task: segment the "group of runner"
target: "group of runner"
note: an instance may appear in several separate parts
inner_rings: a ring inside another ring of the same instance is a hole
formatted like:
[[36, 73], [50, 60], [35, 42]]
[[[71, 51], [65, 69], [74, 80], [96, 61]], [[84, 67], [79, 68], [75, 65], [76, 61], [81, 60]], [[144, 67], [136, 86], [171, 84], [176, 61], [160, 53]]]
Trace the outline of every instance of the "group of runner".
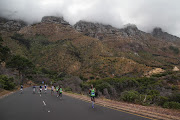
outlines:
[[54, 88], [55, 89], [57, 96], [58, 97], [62, 98], [62, 93], [63, 91], [62, 86], [56, 86], [56, 89], [55, 86], [52, 86], [51, 89], [51, 96], [54, 92]]
[[[39, 89], [39, 93], [41, 94], [44, 87], [44, 93], [47, 93], [47, 85], [41, 86], [40, 84]], [[36, 87], [37, 86], [33, 85], [33, 93], [37, 92], [36, 91]]]
[[[55, 93], [54, 92], [55, 90], [58, 98], [59, 96], [61, 100], [62, 96], [63, 91], [62, 86], [55, 86], [57, 87], [53, 86], [51, 88], [51, 95]], [[94, 108], [95, 98], [96, 89], [92, 86], [94, 85], [91, 85], [91, 88], [89, 90], [89, 94], [91, 98], [92, 104], [92, 108]], [[45, 94], [47, 91], [47, 87], [45, 84], [43, 88], [43, 86], [40, 85], [39, 88], [39, 93], [41, 94], [44, 87], [44, 92]], [[33, 92], [34, 94], [36, 90], [36, 86], [33, 86]], [[23, 91], [23, 86], [22, 84], [20, 89], [21, 93], [20, 91], [21, 94]]]

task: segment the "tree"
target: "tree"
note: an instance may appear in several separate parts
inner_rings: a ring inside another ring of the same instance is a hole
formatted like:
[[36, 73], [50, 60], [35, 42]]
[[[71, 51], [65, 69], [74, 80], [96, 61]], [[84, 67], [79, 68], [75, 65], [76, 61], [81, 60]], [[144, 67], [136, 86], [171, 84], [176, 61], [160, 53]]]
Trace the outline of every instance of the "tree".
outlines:
[[19, 78], [21, 81], [21, 74], [22, 76], [25, 72], [26, 71], [30, 69], [34, 68], [34, 66], [32, 62], [25, 58], [18, 55], [12, 56], [12, 59], [8, 62], [7, 63], [7, 67], [14, 68], [17, 70], [18, 70], [19, 74]]
[[11, 90], [15, 88], [14, 79], [12, 78], [8, 78], [8, 77], [4, 75], [0, 75], [0, 88], [2, 88], [7, 90]]
[[3, 40], [1, 36], [0, 37], [0, 62], [3, 62], [7, 60], [7, 59], [10, 55], [10, 50], [7, 46], [3, 46], [2, 44]]

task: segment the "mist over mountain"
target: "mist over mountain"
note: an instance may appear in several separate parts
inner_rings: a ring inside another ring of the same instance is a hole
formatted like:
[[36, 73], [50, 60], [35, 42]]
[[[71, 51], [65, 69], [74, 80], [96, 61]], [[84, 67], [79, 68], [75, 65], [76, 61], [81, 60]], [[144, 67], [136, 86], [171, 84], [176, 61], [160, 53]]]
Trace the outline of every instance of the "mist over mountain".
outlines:
[[139, 30], [137, 26], [133, 24], [128, 24], [123, 28], [119, 29], [110, 25], [106, 25], [101, 23], [96, 23], [85, 21], [79, 21], [73, 26], [67, 21], [62, 17], [48, 16], [44, 16], [40, 22], [30, 25], [25, 24], [22, 20], [9, 20], [4, 18], [0, 18], [0, 33], [4, 40], [5, 39], [4, 43], [11, 49], [13, 54], [19, 54], [25, 56], [31, 60], [38, 66], [42, 67], [62, 73], [74, 75], [82, 75], [88, 78], [92, 76], [103, 78], [109, 76], [120, 76], [124, 75], [137, 76], [148, 75], [150, 70], [156, 69], [172, 70], [174, 66], [180, 68], [179, 54], [180, 44], [180, 38], [174, 36], [164, 31], [160, 28], [155, 28], [152, 33], [147, 33], [143, 31]]
[[[175, 0], [153, 0], [149, 1], [139, 0], [59, 0], [33, 0], [29, 1], [21, 0], [0, 0], [0, 92], [6, 90], [12, 90], [21, 84], [37, 85], [44, 84], [49, 85], [62, 86], [64, 92], [73, 92], [86, 95], [91, 85], [95, 87], [97, 91], [97, 97], [105, 98], [113, 100], [121, 100], [127, 102], [144, 105], [161, 106], [167, 108], [180, 109], [180, 53], [180, 14], [179, 1]], [[149, 115], [146, 111], [145, 116]]]
[[180, 30], [180, 15], [178, 12], [180, 9], [178, 5], [180, 4], [178, 0], [168, 1], [170, 0], [154, 0], [143, 2], [143, 0], [133, 0], [135, 1], [127, 0], [120, 1], [118, 0], [76, 0], [78, 1], [70, 0], [33, 0], [29, 1], [19, 0], [0, 0], [0, 16], [11, 19], [20, 19], [25, 21], [30, 24], [40, 22], [42, 17], [51, 15], [52, 16], [63, 16], [65, 20], [69, 22], [72, 26], [80, 20], [84, 20], [90, 22], [100, 23], [112, 25], [114, 27], [119, 28], [123, 28], [125, 24], [131, 23], [137, 25], [138, 29], [151, 33], [154, 27], [159, 27], [171, 34], [178, 36], [180, 36], [179, 32]]

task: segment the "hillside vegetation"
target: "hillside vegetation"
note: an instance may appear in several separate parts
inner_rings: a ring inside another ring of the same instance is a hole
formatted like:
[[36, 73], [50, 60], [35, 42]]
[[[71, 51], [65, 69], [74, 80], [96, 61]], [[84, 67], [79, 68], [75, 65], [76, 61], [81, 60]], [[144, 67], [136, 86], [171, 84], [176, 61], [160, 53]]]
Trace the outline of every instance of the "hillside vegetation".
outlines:
[[28, 58], [39, 67], [46, 68], [50, 70], [78, 76], [82, 76], [88, 79], [91, 77], [98, 78], [102, 78], [110, 76], [120, 76], [126, 74], [135, 75], [139, 76], [146, 72], [152, 68], [142, 64], [138, 63], [130, 59], [126, 58], [122, 56], [114, 56], [114, 51], [97, 39], [90, 37], [84, 35], [78, 32], [73, 28], [69, 25], [59, 24], [55, 23], [43, 22], [33, 25], [24, 27], [18, 31], [10, 33], [6, 33], [1, 36], [6, 39], [5, 44], [11, 48], [14, 54], [19, 54], [24, 56]]
[[[179, 38], [166, 33], [161, 30], [155, 29], [152, 34], [141, 31], [134, 25], [129, 25], [122, 29], [118, 29], [111, 26], [98, 23], [92, 23], [81, 21], [72, 26], [61, 18], [49, 16], [51, 17], [44, 17], [40, 23], [28, 25], [21, 21], [12, 21], [9, 26], [8, 20], [4, 19], [0, 25], [0, 56], [1, 60], [0, 71], [0, 88], [10, 90], [21, 84], [23, 84], [30, 80], [40, 85], [43, 81], [50, 85], [51, 81], [55, 85], [63, 85], [65, 91], [68, 91], [86, 94], [91, 84], [93, 84], [97, 90], [97, 96], [102, 97], [145, 105], [159, 105], [166, 108], [180, 109], [180, 95], [179, 91], [180, 79], [180, 73], [178, 68], [180, 68], [180, 58], [179, 54], [180, 45]], [[176, 70], [172, 71], [175, 66]]]

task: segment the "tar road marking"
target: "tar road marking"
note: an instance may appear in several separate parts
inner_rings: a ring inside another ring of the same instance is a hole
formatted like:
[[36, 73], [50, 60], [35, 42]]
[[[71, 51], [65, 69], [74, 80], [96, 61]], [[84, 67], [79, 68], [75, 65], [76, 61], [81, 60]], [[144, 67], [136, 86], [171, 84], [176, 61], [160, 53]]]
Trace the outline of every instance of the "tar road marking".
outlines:
[[43, 100], [43, 102], [46, 107], [46, 104]]

